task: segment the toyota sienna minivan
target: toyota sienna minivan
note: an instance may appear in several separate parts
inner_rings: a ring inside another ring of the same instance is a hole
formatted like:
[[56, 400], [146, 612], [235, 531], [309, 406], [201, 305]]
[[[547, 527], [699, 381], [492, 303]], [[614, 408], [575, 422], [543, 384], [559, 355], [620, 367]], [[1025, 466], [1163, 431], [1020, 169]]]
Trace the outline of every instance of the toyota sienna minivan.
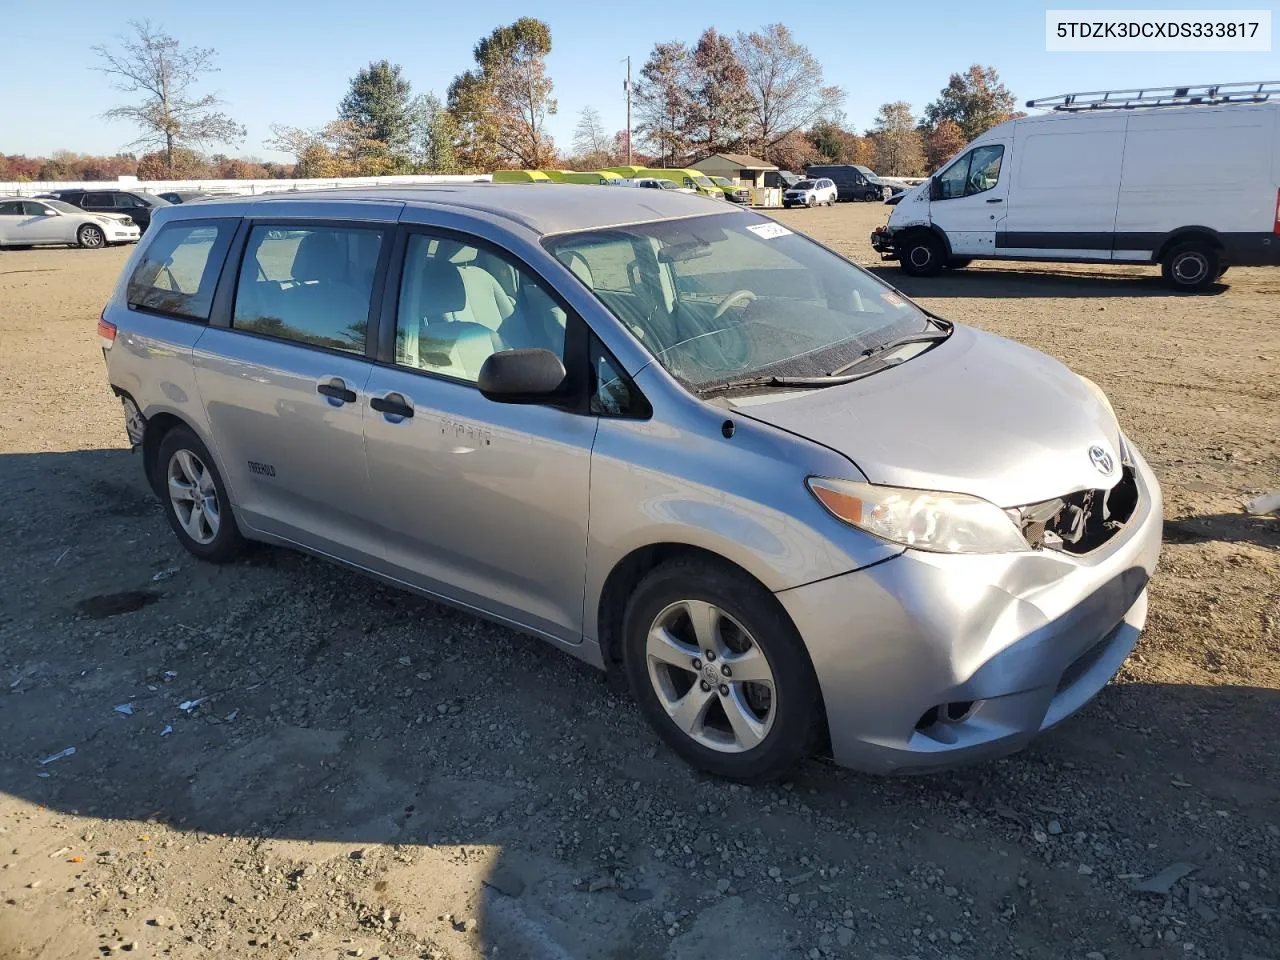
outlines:
[[602, 669], [624, 672], [642, 712], [677, 753], [702, 770], [746, 782], [779, 776], [815, 750], [863, 771], [920, 772], [1010, 753], [1084, 706], [1118, 670], [1142, 629], [1161, 536], [1161, 497], [1155, 478], [1098, 387], [1033, 349], [936, 316], [821, 244], [753, 211], [673, 192], [492, 184], [300, 193], [159, 208], [98, 324], [111, 386], [123, 402], [126, 428], [179, 541], [200, 559], [227, 562], [248, 539], [299, 548], [537, 636]]

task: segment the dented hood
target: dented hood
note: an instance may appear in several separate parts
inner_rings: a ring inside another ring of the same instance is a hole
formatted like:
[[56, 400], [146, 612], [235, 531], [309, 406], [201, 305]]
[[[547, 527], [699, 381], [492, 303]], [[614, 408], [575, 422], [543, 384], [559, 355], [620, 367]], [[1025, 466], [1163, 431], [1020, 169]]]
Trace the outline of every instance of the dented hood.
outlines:
[[[897, 366], [849, 384], [805, 391], [765, 393], [732, 399], [732, 406], [744, 415], [810, 439], [846, 455], [872, 483], [976, 495], [1004, 507], [1034, 503], [1084, 489], [1110, 489], [1121, 476], [1118, 426], [1112, 413], [1074, 373], [1052, 358], [1009, 340], [958, 325], [949, 339]], [[1096, 445], [1107, 457], [1090, 454]]]

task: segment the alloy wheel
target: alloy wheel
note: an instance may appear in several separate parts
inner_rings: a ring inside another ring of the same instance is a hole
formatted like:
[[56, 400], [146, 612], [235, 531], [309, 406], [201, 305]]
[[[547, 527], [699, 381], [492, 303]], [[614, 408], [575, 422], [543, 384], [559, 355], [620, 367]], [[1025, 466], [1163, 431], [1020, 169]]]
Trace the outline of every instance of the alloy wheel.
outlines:
[[722, 753], [741, 753], [755, 748], [768, 736], [777, 715], [776, 684], [766, 655], [745, 627], [724, 610], [706, 601], [680, 600], [665, 607], [654, 620], [647, 634], [646, 657], [648, 676], [660, 704], [679, 729], [697, 743]]
[[196, 542], [203, 545], [211, 544], [217, 536], [220, 525], [220, 513], [217, 494], [211, 472], [195, 453], [186, 449], [178, 449], [170, 459], [166, 471], [169, 497], [176, 517], [185, 532]]

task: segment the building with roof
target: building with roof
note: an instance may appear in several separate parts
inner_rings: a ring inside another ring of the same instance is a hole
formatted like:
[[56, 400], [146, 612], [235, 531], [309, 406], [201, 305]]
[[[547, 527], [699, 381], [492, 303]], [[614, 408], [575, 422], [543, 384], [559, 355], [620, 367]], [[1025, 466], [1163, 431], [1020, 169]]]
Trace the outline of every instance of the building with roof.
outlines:
[[778, 170], [777, 166], [755, 157], [749, 155], [733, 153], [716, 153], [691, 165], [708, 176], [720, 176], [735, 180], [749, 187], [764, 187], [764, 173]]

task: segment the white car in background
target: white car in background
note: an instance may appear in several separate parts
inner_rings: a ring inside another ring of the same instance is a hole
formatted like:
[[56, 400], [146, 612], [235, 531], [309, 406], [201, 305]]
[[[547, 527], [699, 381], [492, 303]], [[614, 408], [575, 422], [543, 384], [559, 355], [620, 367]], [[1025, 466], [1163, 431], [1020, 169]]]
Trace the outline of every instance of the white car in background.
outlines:
[[833, 205], [837, 202], [838, 190], [832, 179], [826, 178], [810, 178], [798, 182], [783, 192], [783, 206], [788, 208], [794, 206], [804, 206], [813, 207], [825, 205]]
[[681, 187], [674, 181], [663, 178], [646, 177], [623, 181], [628, 185], [634, 187], [665, 190], [689, 194], [698, 192], [692, 188]]
[[141, 230], [128, 215], [89, 212], [60, 200], [0, 197], [0, 246], [69, 245], [98, 249], [117, 243], [138, 242]]

